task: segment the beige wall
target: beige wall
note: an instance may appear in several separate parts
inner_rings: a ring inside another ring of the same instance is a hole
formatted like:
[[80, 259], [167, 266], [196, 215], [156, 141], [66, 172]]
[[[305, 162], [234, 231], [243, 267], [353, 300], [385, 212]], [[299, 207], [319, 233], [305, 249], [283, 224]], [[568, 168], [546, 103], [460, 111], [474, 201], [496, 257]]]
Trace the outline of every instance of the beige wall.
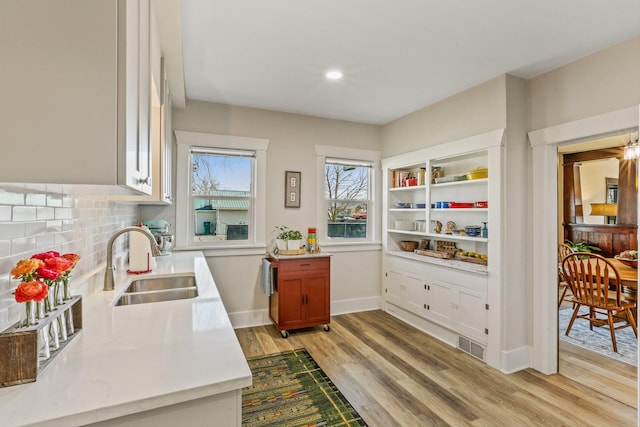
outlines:
[[[173, 129], [263, 138], [270, 139], [267, 155], [267, 204], [266, 219], [267, 243], [276, 236], [272, 231], [276, 225], [285, 225], [302, 230], [305, 235], [308, 227], [315, 226], [319, 207], [316, 202], [317, 194], [315, 145], [327, 145], [379, 151], [381, 147], [381, 130], [378, 126], [264, 110], [189, 100], [185, 110], [174, 110]], [[209, 257], [208, 261], [226, 307], [232, 316], [268, 308], [268, 300], [262, 293], [259, 286], [261, 256], [243, 256], [239, 257]], [[332, 260], [332, 301], [344, 301], [361, 298], [377, 298], [380, 294], [380, 268], [380, 250], [372, 251], [335, 253]], [[301, 209], [284, 209], [284, 171], [302, 171]], [[163, 218], [175, 225], [175, 208], [142, 207], [142, 217], [147, 218]]]
[[539, 76], [530, 81], [530, 130], [536, 130], [640, 104], [640, 36], [606, 49]]
[[383, 128], [383, 158], [451, 141], [497, 129], [506, 127], [505, 82], [507, 76], [503, 75], [469, 89], [437, 103], [419, 110], [387, 124]]

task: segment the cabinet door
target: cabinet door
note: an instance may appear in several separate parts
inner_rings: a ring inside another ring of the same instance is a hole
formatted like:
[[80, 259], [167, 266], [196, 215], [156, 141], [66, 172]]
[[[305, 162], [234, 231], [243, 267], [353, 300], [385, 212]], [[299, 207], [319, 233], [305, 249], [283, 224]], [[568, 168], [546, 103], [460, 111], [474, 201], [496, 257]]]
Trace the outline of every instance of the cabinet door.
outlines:
[[299, 323], [303, 321], [303, 310], [304, 304], [303, 283], [304, 279], [302, 275], [282, 275], [278, 280], [279, 287], [278, 292], [279, 303], [278, 304], [279, 315], [278, 324], [282, 327], [294, 327]]
[[119, 80], [119, 116], [124, 126], [124, 137], [120, 138], [119, 167], [119, 180], [126, 182], [127, 186], [134, 188], [144, 194], [151, 194], [151, 170], [150, 121], [151, 88], [150, 45], [150, 7], [149, 0], [130, 1], [120, 0], [119, 5], [121, 9], [119, 20], [124, 23], [124, 46], [120, 48], [119, 74], [125, 77]]
[[450, 284], [432, 282], [428, 284], [428, 304], [427, 317], [431, 320], [447, 327], [451, 328], [453, 324], [454, 312], [455, 307], [454, 302], [455, 292]]
[[386, 272], [385, 283], [385, 289], [386, 301], [395, 305], [403, 307], [406, 297], [406, 288], [402, 284], [402, 274], [398, 272], [392, 271]]
[[0, 27], [0, 93], [2, 97], [0, 108], [0, 119], [3, 141], [1, 150], [3, 162], [0, 172], [0, 182], [52, 183], [63, 184], [116, 184], [117, 140], [117, 74], [118, 40], [117, 25], [118, 5], [112, 1], [93, 1], [75, 0], [62, 3], [54, 1], [0, 1], [0, 14], [3, 18]]
[[486, 295], [475, 291], [462, 288], [458, 288], [457, 294], [455, 327], [458, 332], [463, 335], [476, 340], [481, 343], [486, 343], [486, 337], [485, 330], [487, 323]]
[[425, 316], [427, 299], [427, 294], [426, 285], [423, 279], [408, 274], [404, 279], [406, 286], [406, 308], [411, 311], [421, 316]]
[[322, 272], [310, 273], [304, 274], [304, 294], [305, 302], [303, 315], [305, 322], [309, 322], [328, 323], [329, 319], [329, 308], [330, 304], [329, 297], [329, 279], [326, 273]]
[[163, 150], [161, 162], [162, 166], [161, 170], [163, 183], [162, 188], [162, 200], [167, 203], [173, 203], [172, 190], [172, 153], [173, 141], [172, 118], [172, 106], [171, 93], [169, 89], [169, 81], [166, 72], [165, 64], [163, 59], [162, 70], [163, 84], [162, 125], [162, 135], [161, 137]]

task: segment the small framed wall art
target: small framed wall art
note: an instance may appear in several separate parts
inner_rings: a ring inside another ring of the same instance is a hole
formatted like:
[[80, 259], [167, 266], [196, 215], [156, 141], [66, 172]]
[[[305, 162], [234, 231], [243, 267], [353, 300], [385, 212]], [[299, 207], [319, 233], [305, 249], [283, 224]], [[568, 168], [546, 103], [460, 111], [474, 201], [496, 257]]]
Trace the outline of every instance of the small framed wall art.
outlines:
[[284, 204], [285, 208], [300, 208], [301, 186], [301, 172], [289, 171], [285, 171], [285, 202]]

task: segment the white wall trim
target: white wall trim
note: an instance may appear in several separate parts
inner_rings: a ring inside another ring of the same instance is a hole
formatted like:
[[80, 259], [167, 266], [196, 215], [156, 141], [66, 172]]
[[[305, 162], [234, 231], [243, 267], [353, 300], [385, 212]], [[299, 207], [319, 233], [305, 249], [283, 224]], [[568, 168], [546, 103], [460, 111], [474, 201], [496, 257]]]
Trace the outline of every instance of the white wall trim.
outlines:
[[422, 149], [401, 154], [386, 158], [382, 160], [382, 169], [402, 167], [408, 165], [415, 164], [417, 159], [435, 159], [443, 157], [448, 157], [478, 151], [485, 150], [491, 147], [500, 146], [504, 144], [504, 128], [500, 128], [495, 130], [432, 146]]
[[534, 131], [528, 133], [531, 145], [533, 148], [544, 145], [560, 145], [582, 139], [600, 136], [604, 136], [624, 130], [638, 127], [638, 118], [640, 114], [640, 105], [627, 108], [590, 117]]
[[553, 374], [558, 371], [557, 354], [558, 356], [557, 281], [556, 267], [558, 207], [557, 192], [557, 146], [570, 142], [615, 133], [639, 127], [640, 119], [640, 105], [631, 107], [547, 128], [529, 132], [529, 137], [532, 148], [532, 168], [536, 175], [532, 183], [532, 221], [533, 237], [532, 247], [533, 319], [532, 367], [537, 370], [546, 374]]

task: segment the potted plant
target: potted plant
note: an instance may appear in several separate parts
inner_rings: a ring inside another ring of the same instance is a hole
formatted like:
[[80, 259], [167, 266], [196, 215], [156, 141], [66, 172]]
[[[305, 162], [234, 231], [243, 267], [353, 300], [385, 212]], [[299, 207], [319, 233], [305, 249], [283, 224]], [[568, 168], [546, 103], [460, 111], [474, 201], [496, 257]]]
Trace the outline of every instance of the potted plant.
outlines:
[[275, 226], [278, 233], [276, 240], [276, 247], [280, 250], [298, 250], [302, 245], [302, 233], [298, 230], [289, 229], [287, 226]]
[[573, 252], [587, 252], [589, 253], [602, 250], [599, 247], [592, 245], [586, 242], [573, 242], [569, 240], [568, 239], [565, 243], [571, 248]]

